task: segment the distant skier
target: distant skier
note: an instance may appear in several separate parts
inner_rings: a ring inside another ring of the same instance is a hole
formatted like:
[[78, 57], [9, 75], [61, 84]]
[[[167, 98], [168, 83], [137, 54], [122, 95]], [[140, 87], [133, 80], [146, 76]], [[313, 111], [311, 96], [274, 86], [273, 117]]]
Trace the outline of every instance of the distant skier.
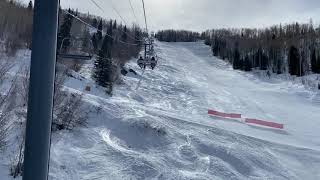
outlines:
[[157, 62], [156, 63], [155, 57], [152, 57], [151, 60], [151, 64], [150, 62], [152, 70], [154, 70], [155, 67]]
[[145, 68], [145, 64], [143, 59], [141, 55], [137, 62], [139, 66], [141, 69], [144, 68]]
[[267, 74], [267, 75], [270, 80], [271, 76], [271, 73], [268, 69]]

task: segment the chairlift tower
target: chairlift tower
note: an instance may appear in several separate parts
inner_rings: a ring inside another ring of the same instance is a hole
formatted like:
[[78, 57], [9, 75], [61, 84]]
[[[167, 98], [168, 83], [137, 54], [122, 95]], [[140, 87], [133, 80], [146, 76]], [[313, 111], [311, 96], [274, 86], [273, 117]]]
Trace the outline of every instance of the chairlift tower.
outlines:
[[24, 161], [23, 180], [44, 180], [48, 179], [50, 146], [52, 115], [53, 100], [54, 86], [57, 40], [58, 18], [59, 0], [35, 0], [34, 6], [33, 25], [32, 52], [31, 57], [30, 78], [27, 119], [26, 128], [25, 150], [24, 157]]

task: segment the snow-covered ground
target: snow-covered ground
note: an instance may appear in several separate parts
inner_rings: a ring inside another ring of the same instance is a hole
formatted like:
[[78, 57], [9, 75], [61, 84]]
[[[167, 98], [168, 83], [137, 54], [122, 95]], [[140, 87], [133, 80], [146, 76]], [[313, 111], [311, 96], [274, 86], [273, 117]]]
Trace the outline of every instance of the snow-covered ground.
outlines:
[[[313, 102], [317, 92], [308, 90], [289, 81], [264, 81], [251, 74], [232, 70], [230, 66], [224, 62], [211, 56], [210, 49], [201, 43], [158, 43], [156, 48], [159, 56], [163, 58], [155, 71], [146, 71], [142, 77], [129, 76], [124, 79], [124, 84], [117, 86], [113, 97], [107, 97], [101, 88], [93, 88], [89, 94], [83, 91], [85, 85], [94, 87], [94, 83], [90, 79], [89, 68], [84, 68], [83, 72], [84, 80], [80, 81], [73, 79], [66, 83], [67, 88], [72, 91], [79, 91], [86, 93], [84, 97], [89, 110], [92, 106], [100, 107], [98, 114], [92, 113], [89, 120], [88, 128], [81, 128], [69, 133], [64, 131], [54, 135], [51, 156], [50, 179], [303, 179], [320, 179], [320, 134], [317, 130], [320, 126], [320, 105]], [[247, 117], [266, 119], [271, 120], [285, 124], [285, 131], [279, 131], [256, 127], [217, 118], [207, 117], [207, 108], [230, 112], [242, 113]], [[141, 73], [133, 61], [129, 66]], [[141, 86], [135, 91], [137, 85], [140, 78], [142, 78]]]
[[[156, 42], [156, 50], [161, 59], [158, 66], [154, 71], [148, 70], [142, 75], [125, 77], [122, 84], [116, 86], [113, 98], [107, 96], [102, 88], [95, 85], [91, 78], [90, 69], [92, 65], [86, 63], [78, 78], [70, 78], [65, 85], [66, 90], [84, 94], [84, 108], [92, 111], [89, 116], [87, 127], [77, 129], [73, 131], [63, 131], [53, 134], [52, 141], [50, 171], [49, 180], [136, 179], [288, 179], [320, 179], [320, 134], [318, 130], [320, 126], [320, 95], [318, 91], [307, 89], [301, 84], [283, 80], [266, 80], [258, 77], [252, 73], [247, 73], [233, 70], [226, 62], [211, 56], [210, 48], [200, 42], [194, 43], [164, 43]], [[265, 119], [285, 124], [285, 130], [276, 130], [253, 126], [249, 126], [238, 122], [208, 116], [206, 112], [209, 108], [225, 112], [231, 112], [240, 113], [247, 117]], [[127, 66], [141, 73], [134, 61]], [[91, 92], [84, 91], [86, 86], [91, 86]], [[140, 79], [142, 84], [135, 90]]]

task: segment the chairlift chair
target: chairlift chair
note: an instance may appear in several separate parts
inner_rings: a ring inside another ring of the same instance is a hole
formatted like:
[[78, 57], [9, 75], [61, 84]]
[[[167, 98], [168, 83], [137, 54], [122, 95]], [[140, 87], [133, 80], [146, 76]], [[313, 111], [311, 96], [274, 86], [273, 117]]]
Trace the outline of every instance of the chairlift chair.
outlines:
[[[91, 60], [93, 56], [90, 52], [88, 53], [80, 52], [82, 53], [76, 54], [71, 54], [63, 53], [62, 50], [64, 43], [67, 40], [73, 40], [72, 44], [73, 44], [74, 47], [75, 45], [75, 40], [81, 40], [81, 38], [71, 37], [67, 37], [63, 39], [58, 52], [57, 54], [58, 58], [62, 59], [79, 60], [83, 61], [90, 60]], [[90, 43], [91, 41], [91, 46], [93, 47], [91, 40]]]
[[147, 56], [146, 59], [143, 59], [140, 55], [140, 57], [137, 62], [138, 66], [142, 69], [146, 69], [144, 68], [149, 67], [153, 70], [154, 70], [154, 69], [157, 65], [158, 61], [157, 63], [157, 60], [155, 56]]
[[154, 47], [153, 42], [151, 38], [149, 38], [145, 40], [145, 42], [144, 47], [145, 45], [144, 59], [141, 55], [140, 57], [137, 61], [138, 66], [142, 69], [146, 69], [146, 67], [150, 67], [153, 71], [157, 64], [157, 58], [156, 54], [154, 50]]

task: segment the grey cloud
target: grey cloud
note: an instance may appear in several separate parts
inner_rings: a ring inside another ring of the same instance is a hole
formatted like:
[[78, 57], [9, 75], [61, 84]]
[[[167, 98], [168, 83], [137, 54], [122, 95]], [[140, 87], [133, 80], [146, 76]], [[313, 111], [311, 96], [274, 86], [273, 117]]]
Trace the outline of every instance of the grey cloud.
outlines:
[[[211, 28], [228, 27], [263, 27], [281, 23], [290, 23], [295, 21], [306, 22], [311, 18], [317, 23], [319, 22], [320, 12], [320, 0], [145, 0], [147, 10], [149, 26], [154, 30], [171, 28], [178, 29], [203, 30]], [[115, 18], [121, 21], [110, 5], [110, 1], [112, 1], [114, 5], [128, 23], [136, 21], [131, 11], [128, 0], [94, 0], [106, 10], [103, 12], [94, 6], [91, 0], [61, 0], [62, 6], [67, 7], [77, 8], [82, 11], [89, 12], [108, 18]], [[141, 0], [131, 0], [132, 2], [138, 19], [138, 23], [143, 26], [143, 18]]]

